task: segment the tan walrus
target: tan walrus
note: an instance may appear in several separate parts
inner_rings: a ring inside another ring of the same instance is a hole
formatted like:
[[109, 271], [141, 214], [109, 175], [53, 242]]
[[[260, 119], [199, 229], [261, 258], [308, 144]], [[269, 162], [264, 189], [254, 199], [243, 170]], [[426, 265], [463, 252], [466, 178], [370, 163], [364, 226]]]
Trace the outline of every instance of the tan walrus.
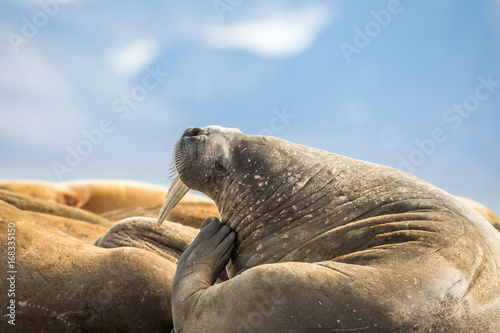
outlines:
[[[55, 183], [36, 181], [0, 180], [0, 199], [5, 201], [22, 210], [41, 213], [77, 220], [85, 221], [108, 228], [115, 222], [126, 218], [135, 216], [156, 217], [159, 211], [168, 191], [168, 187], [136, 181], [116, 180], [86, 180], [70, 182]], [[217, 209], [212, 200], [198, 194], [190, 194], [182, 200], [170, 216], [170, 220], [198, 228], [207, 216], [218, 216]], [[71, 196], [71, 200], [66, 200], [67, 196]]]
[[457, 197], [461, 200], [476, 211], [488, 221], [499, 231], [500, 231], [500, 216], [492, 210], [486, 206], [481, 203], [476, 201], [469, 198], [461, 197]]
[[[175, 162], [178, 175], [159, 218], [159, 225], [178, 200], [191, 188], [205, 193], [217, 203], [222, 220], [211, 218], [204, 222], [205, 226], [180, 258], [173, 284], [173, 319], [176, 332], [317, 332], [321, 331], [396, 332], [500, 332], [500, 234], [480, 215], [457, 198], [416, 177], [394, 169], [348, 158], [270, 137], [246, 135], [237, 130], [213, 127], [187, 129], [176, 145]], [[224, 266], [230, 278], [227, 282], [214, 285], [215, 279]]]
[[[124, 217], [132, 213], [146, 216], [159, 213], [160, 205], [143, 200], [138, 203], [156, 207], [152, 211], [141, 206], [128, 208], [132, 202], [122, 197], [110, 199], [114, 206], [99, 205], [119, 209], [102, 215], [68, 205], [49, 195], [59, 183], [35, 183], [32, 188], [27, 181], [21, 186], [7, 186], [0, 190], [0, 197], [11, 203], [0, 200], [0, 238], [15, 237], [15, 289], [13, 298], [2, 292], [0, 299], [1, 304], [8, 304], [11, 298], [15, 301], [15, 326], [19, 331], [70, 332], [104, 331], [115, 332], [158, 332], [169, 331], [172, 327], [170, 299], [171, 295], [171, 285], [178, 257], [196, 235], [199, 230], [179, 224], [169, 222], [166, 227], [158, 230], [155, 226], [156, 220], [145, 218], [132, 218], [117, 223], [107, 218], [120, 214]], [[202, 197], [194, 195], [183, 202], [184, 207], [171, 216], [189, 225], [200, 225], [205, 216], [218, 214], [214, 204]], [[142, 188], [136, 183], [125, 187], [137, 197], [151, 188], [150, 183]], [[9, 331], [13, 327], [7, 322], [12, 319], [4, 314], [0, 326], [0, 331]], [[108, 195], [116, 193], [117, 182], [112, 182]], [[0, 269], [6, 273], [9, 269], [3, 260]], [[105, 201], [105, 188], [100, 189], [101, 200]], [[1, 250], [7, 258], [7, 246]], [[10, 281], [1, 280], [2, 288]], [[113, 227], [109, 231], [101, 222]], [[162, 187], [164, 198], [168, 189]], [[9, 229], [14, 231], [13, 237], [8, 234]], [[93, 245], [99, 237], [97, 247]], [[156, 272], [150, 273], [151, 267]]]
[[[196, 235], [196, 229], [169, 222], [163, 229], [155, 229], [155, 220], [144, 218], [128, 221], [127, 225], [132, 225], [139, 242], [131, 243], [130, 233], [126, 238], [127, 244], [123, 243], [118, 233], [102, 239], [108, 241], [109, 249], [91, 245], [44, 223], [45, 218], [22, 211], [0, 200], [0, 237], [6, 241], [10, 235], [15, 243], [15, 252], [11, 267], [5, 259], [0, 262], [0, 269], [14, 281], [3, 279], [0, 285], [4, 291], [0, 297], [0, 302], [6, 306], [14, 299], [14, 313], [3, 311], [0, 323], [0, 331], [7, 332], [16, 327], [20, 332], [167, 332], [172, 328], [171, 311], [171, 286], [178, 257]], [[7, 246], [3, 246], [1, 254], [7, 259]], [[147, 246], [141, 247], [141, 240], [147, 238]], [[15, 326], [8, 324], [12, 319]]]

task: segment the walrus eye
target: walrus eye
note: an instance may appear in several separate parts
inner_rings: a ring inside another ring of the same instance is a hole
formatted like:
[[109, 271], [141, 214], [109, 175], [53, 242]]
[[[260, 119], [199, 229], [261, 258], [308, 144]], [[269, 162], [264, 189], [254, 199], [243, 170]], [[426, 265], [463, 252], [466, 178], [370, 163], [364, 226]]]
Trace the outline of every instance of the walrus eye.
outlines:
[[215, 165], [216, 170], [221, 171], [225, 171], [225, 169], [223, 165], [218, 160], [217, 162], [216, 160]]

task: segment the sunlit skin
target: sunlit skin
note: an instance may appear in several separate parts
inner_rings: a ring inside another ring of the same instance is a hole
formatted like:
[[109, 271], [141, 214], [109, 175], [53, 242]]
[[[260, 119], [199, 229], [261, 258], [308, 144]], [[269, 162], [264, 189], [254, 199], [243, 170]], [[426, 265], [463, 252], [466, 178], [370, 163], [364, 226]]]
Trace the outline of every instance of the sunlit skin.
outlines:
[[[214, 127], [188, 128], [175, 146], [175, 163], [178, 173], [158, 221], [159, 225], [168, 214], [168, 209], [189, 189], [201, 190], [216, 202], [222, 220], [208, 219], [199, 234], [180, 258], [173, 284], [173, 319], [176, 332], [234, 332], [243, 331], [282, 332], [345, 331], [385, 332], [390, 331], [425, 332], [429, 331], [464, 332], [480, 329], [485, 332], [500, 331], [500, 285], [498, 268], [500, 264], [500, 234], [482, 217], [455, 197], [415, 177], [391, 168], [352, 159], [270, 137], [246, 135], [237, 130]], [[214, 285], [215, 280], [225, 265], [230, 280]]]

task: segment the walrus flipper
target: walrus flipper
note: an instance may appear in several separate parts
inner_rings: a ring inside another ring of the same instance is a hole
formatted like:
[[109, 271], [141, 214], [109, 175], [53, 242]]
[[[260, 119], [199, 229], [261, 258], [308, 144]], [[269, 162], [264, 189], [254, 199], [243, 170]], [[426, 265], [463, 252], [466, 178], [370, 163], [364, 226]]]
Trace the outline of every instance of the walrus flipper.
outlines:
[[115, 224], [102, 236], [96, 241], [95, 245], [102, 248], [134, 247], [152, 252], [170, 260], [176, 263], [182, 253], [192, 241], [198, 232], [197, 229], [172, 222], [167, 221], [161, 228], [157, 229], [155, 225], [157, 220], [151, 218], [135, 217], [120, 221]]

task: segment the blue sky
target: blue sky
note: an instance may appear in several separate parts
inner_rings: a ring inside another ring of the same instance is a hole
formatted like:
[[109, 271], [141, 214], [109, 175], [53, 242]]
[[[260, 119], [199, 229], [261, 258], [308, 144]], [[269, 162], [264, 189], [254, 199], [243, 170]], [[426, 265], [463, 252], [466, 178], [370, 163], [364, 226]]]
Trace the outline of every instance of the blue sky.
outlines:
[[0, 0], [0, 128], [1, 178], [60, 180], [91, 178], [121, 178], [168, 184], [168, 172], [173, 144], [186, 127], [213, 125], [236, 127], [250, 134], [267, 134], [332, 152], [409, 171], [451, 193], [476, 199], [500, 211], [500, 1], [343, 1], [113, 1], [69, 0], [21, 1]]

